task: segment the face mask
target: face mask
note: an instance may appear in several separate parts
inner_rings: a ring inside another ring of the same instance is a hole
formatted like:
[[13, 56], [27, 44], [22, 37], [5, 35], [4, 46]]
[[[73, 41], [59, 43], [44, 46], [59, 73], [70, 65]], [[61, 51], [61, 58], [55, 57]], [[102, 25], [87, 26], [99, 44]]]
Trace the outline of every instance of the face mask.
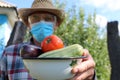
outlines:
[[53, 34], [53, 31], [54, 27], [53, 29], [54, 25], [52, 22], [48, 22], [43, 21], [36, 23], [32, 24], [32, 27], [30, 31], [33, 36], [38, 42], [42, 42], [44, 38], [47, 38], [45, 37], [49, 36]]

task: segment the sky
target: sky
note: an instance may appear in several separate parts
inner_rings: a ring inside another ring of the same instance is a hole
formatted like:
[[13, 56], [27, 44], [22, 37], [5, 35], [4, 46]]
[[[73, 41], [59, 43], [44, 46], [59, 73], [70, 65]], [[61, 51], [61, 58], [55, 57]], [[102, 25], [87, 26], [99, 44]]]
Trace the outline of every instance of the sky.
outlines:
[[[67, 6], [66, 8], [72, 8], [74, 4], [75, 5], [77, 10], [79, 7], [82, 7], [85, 11], [86, 16], [88, 14], [94, 14], [92, 13], [96, 12], [96, 23], [102, 28], [106, 28], [106, 26], [107, 22], [114, 21], [119, 21], [120, 23], [120, 13], [119, 15], [120, 11], [120, 0], [59, 0], [57, 1], [64, 2], [65, 2]], [[3, 0], [9, 2], [17, 6], [18, 10], [20, 8], [30, 8], [33, 1], [34, 0]], [[119, 28], [120, 30], [120, 27]]]

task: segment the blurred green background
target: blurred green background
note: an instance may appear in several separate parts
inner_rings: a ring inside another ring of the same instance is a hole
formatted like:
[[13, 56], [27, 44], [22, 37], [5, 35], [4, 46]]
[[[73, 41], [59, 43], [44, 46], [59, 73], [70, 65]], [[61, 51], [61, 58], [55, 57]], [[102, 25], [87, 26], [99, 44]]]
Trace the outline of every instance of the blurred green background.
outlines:
[[[72, 7], [72, 9], [70, 9], [66, 12], [66, 16], [64, 21], [62, 25], [56, 30], [55, 34], [59, 36], [64, 42], [64, 43], [66, 46], [77, 43], [81, 45], [85, 48], [89, 50], [90, 53], [93, 57], [96, 63], [96, 72], [98, 80], [110, 80], [110, 73], [111, 69], [110, 65], [108, 52], [107, 47], [107, 36], [106, 29], [102, 29], [101, 31], [101, 29], [95, 22], [96, 16], [96, 12], [93, 13], [95, 14], [91, 14], [85, 15], [85, 12], [83, 8], [81, 7], [76, 11], [75, 7]], [[65, 4], [65, 3], [60, 4], [60, 3], [56, 1], [56, 3], [55, 1], [56, 6], [61, 8], [62, 7], [64, 9], [66, 5]]]

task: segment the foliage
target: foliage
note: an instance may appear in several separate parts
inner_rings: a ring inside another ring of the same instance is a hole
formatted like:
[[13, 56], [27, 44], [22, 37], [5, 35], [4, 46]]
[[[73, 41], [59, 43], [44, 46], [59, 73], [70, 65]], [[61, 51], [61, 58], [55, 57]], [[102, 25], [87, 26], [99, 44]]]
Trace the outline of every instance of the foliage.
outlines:
[[[85, 18], [85, 14], [84, 9], [80, 8], [79, 13], [76, 17], [75, 13], [75, 9], [74, 8], [70, 10], [66, 15], [66, 17], [63, 23], [55, 32], [55, 34], [59, 36], [64, 42], [64, 43], [66, 46], [77, 43], [81, 45], [85, 48], [89, 50], [89, 51], [93, 57], [96, 63], [96, 71], [98, 80], [110, 80], [110, 69], [111, 71], [110, 66], [109, 59], [108, 55], [107, 48], [106, 36], [105, 36], [101, 38], [100, 39], [100, 35], [98, 35], [99, 28], [98, 27], [95, 22], [95, 18], [96, 16], [95, 12], [93, 15], [89, 14], [86, 20]], [[75, 14], [72, 14], [72, 16], [69, 14], [73, 13]]]

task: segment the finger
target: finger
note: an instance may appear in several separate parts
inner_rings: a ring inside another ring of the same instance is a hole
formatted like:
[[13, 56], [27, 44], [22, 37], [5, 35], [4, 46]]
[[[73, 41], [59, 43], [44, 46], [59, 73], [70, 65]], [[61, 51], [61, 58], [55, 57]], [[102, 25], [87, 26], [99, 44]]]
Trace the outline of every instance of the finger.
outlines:
[[86, 49], [84, 49], [84, 51], [82, 55], [82, 56], [86, 56], [88, 58], [84, 58], [83, 61], [91, 59], [92, 61], [93, 59], [88, 50]]
[[93, 78], [94, 74], [94, 69], [92, 68], [88, 70], [78, 74], [74, 77], [69, 80], [91, 80]]
[[78, 65], [82, 63], [81, 62], [85, 61], [92, 58], [91, 57], [89, 54], [88, 50], [86, 49], [84, 49], [82, 56], [86, 56], [86, 58], [80, 59], [77, 60], [77, 63]]
[[94, 68], [92, 68], [82, 73], [81, 74], [79, 77], [79, 78], [76, 78], [79, 79], [80, 78], [81, 80], [91, 80], [93, 78], [94, 74]]
[[86, 57], [82, 59], [78, 59], [77, 62], [78, 64], [82, 62], [80, 61], [86, 61], [84, 60], [92, 59], [91, 55], [90, 55], [88, 50], [86, 49], [84, 49], [83, 52], [82, 56], [86, 56]]

